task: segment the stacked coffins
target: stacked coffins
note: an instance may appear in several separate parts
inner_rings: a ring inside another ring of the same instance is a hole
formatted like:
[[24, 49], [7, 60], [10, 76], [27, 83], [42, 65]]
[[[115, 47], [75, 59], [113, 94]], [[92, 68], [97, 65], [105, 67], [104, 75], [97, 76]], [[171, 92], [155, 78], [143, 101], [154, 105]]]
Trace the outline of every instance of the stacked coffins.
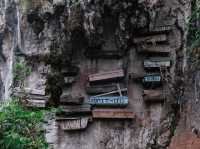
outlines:
[[81, 130], [86, 128], [90, 119], [91, 113], [91, 105], [85, 103], [84, 101], [85, 97], [82, 95], [77, 95], [75, 96], [67, 93], [68, 88], [72, 86], [77, 80], [77, 78], [79, 74], [79, 69], [78, 67], [74, 65], [71, 65], [67, 67], [62, 69], [62, 74], [64, 77], [64, 84], [63, 93], [60, 98], [60, 105], [59, 109], [56, 113], [56, 121], [58, 124], [59, 128], [66, 131], [75, 130]]
[[124, 80], [125, 74], [123, 69], [117, 69], [119, 70], [114, 70], [103, 72], [92, 74], [90, 74], [88, 78], [89, 82], [87, 86], [86, 90], [89, 95], [89, 98], [87, 102], [88, 103], [92, 106], [92, 117], [95, 119], [133, 119], [135, 116], [132, 111], [131, 111], [125, 108], [128, 104], [127, 88], [124, 88], [127, 86], [124, 84]]
[[165, 87], [164, 80], [164, 75], [165, 71], [168, 71], [172, 65], [172, 62], [170, 58], [170, 54], [171, 50], [169, 45], [168, 42], [168, 33], [173, 29], [173, 25], [166, 25], [162, 26], [156, 26], [152, 28], [151, 28], [146, 32], [139, 35], [133, 39], [136, 49], [139, 55], [140, 54], [144, 56], [144, 58], [143, 65], [145, 73], [143, 74], [130, 74], [130, 78], [138, 81], [138, 80], [142, 82], [144, 89], [143, 93], [143, 97], [145, 102], [162, 102], [166, 100], [167, 94]]
[[33, 89], [27, 88], [21, 89], [19, 88], [15, 88], [13, 92], [15, 96], [22, 99], [22, 104], [23, 102], [24, 106], [34, 108], [45, 108], [47, 106], [47, 102], [49, 97], [45, 95], [45, 92], [40, 90]]

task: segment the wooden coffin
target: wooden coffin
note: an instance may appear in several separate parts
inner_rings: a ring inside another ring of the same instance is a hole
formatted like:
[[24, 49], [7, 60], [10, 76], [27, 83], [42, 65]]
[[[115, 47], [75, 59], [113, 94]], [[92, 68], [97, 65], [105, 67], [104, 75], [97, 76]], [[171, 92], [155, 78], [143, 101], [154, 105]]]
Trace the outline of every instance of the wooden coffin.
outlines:
[[64, 76], [74, 76], [78, 75], [79, 71], [79, 67], [75, 66], [66, 66], [66, 68], [63, 68], [61, 71]]
[[15, 88], [13, 92], [14, 92], [15, 95], [25, 95], [23, 94], [32, 95], [45, 96], [45, 91], [44, 90], [40, 90], [28, 88], [24, 88], [23, 90], [19, 88]]
[[120, 106], [127, 106], [128, 104], [128, 97], [126, 96], [104, 96], [102, 97], [90, 97], [88, 103], [94, 106], [112, 106], [110, 107], [115, 106], [113, 107]]
[[171, 66], [171, 60], [168, 58], [161, 57], [159, 58], [152, 58], [144, 60], [144, 68], [149, 69], [155, 68], [159, 68], [163, 67], [168, 68]]
[[113, 80], [119, 79], [124, 77], [124, 71], [121, 69], [117, 70], [110, 71], [104, 72], [103, 72], [89, 75], [89, 81], [91, 82], [102, 81], [111, 80], [115, 79]]
[[153, 35], [149, 36], [139, 37], [136, 38], [132, 41], [136, 44], [141, 43], [151, 43], [162, 42], [166, 42], [167, 40], [167, 36], [165, 34], [162, 34], [158, 35]]
[[135, 114], [131, 111], [124, 109], [94, 109], [92, 112], [92, 116], [93, 118], [108, 119], [131, 119], [135, 118]]
[[123, 52], [121, 51], [113, 51], [109, 50], [111, 51], [107, 51], [103, 50], [105, 51], [99, 50], [100, 51], [93, 50], [91, 50], [87, 52], [86, 55], [87, 57], [92, 58], [103, 58], [101, 59], [106, 58], [104, 59], [110, 58], [114, 58], [118, 59], [123, 57]]
[[90, 117], [75, 117], [69, 118], [57, 117], [56, 120], [58, 124], [58, 125], [61, 129], [66, 131], [69, 130], [81, 130], [86, 128], [88, 124], [89, 118]]
[[61, 95], [60, 99], [60, 103], [63, 105], [75, 104], [76, 105], [82, 104], [84, 100], [84, 97], [83, 96], [79, 96], [73, 97], [70, 95]]
[[165, 100], [167, 96], [167, 94], [162, 90], [144, 90], [143, 93], [143, 97], [144, 101], [149, 102], [161, 102]]
[[87, 94], [91, 94], [92, 95], [97, 94], [101, 94], [111, 92], [117, 90], [117, 85], [115, 84], [110, 84], [108, 85], [90, 85], [86, 86], [86, 90]]
[[32, 100], [25, 100], [25, 105], [26, 107], [37, 108], [45, 108], [47, 104], [47, 101], [45, 100], [34, 100], [30, 99]]
[[155, 33], [168, 32], [171, 30], [172, 30], [173, 26], [174, 25], [164, 25], [162, 26], [154, 26], [154, 27], [149, 29], [149, 31]]
[[57, 112], [56, 115], [62, 115], [66, 116], [73, 115], [78, 115], [82, 114], [80, 115], [91, 113], [91, 105], [87, 104], [82, 104], [84, 105], [74, 105], [66, 106], [68, 105], [64, 106], [65, 105], [61, 106], [60, 107], [60, 111]]
[[143, 77], [143, 83], [160, 83], [161, 82], [161, 78], [160, 74], [149, 74]]
[[166, 54], [170, 53], [171, 50], [169, 46], [166, 46], [162, 45], [164, 46], [157, 45], [155, 46], [140, 46], [137, 48], [137, 52], [142, 53], [147, 53], [147, 54], [151, 53], [162, 54]]

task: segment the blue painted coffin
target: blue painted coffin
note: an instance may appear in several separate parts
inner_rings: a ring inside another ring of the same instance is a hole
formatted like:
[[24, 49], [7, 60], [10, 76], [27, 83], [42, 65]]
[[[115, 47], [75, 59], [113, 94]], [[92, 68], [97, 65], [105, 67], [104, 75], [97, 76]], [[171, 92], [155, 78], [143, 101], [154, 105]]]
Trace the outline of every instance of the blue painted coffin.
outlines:
[[95, 106], [116, 106], [114, 107], [119, 106], [127, 106], [128, 104], [128, 97], [126, 96], [106, 96], [104, 97], [90, 97], [88, 103]]
[[157, 82], [161, 82], [161, 76], [158, 74], [154, 74], [150, 75], [144, 76], [143, 81], [144, 83]]

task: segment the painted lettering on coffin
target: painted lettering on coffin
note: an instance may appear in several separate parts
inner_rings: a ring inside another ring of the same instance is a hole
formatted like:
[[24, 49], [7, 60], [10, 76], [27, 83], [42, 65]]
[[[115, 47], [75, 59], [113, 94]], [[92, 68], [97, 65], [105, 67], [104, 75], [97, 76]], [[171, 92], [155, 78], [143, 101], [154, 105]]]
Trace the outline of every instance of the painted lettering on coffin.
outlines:
[[94, 105], [109, 106], [124, 106], [128, 105], [128, 97], [126, 96], [109, 96], [105, 97], [90, 97], [89, 102], [88, 100], [89, 104]]

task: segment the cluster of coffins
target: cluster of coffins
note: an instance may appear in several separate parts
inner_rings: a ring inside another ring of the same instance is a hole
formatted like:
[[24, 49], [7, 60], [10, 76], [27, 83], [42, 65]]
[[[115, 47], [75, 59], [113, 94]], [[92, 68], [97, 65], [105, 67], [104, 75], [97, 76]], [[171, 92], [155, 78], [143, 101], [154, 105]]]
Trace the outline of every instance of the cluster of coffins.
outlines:
[[143, 84], [144, 87], [143, 96], [145, 102], [162, 102], [166, 99], [167, 95], [167, 93], [165, 89], [164, 88], [163, 79], [164, 81], [163, 74], [163, 70], [165, 71], [169, 69], [171, 67], [172, 63], [171, 59], [170, 58], [170, 49], [167, 36], [170, 30], [172, 30], [173, 25], [170, 25], [166, 26], [160, 26], [150, 29], [148, 33], [138, 37], [134, 38], [134, 42], [136, 46], [138, 54], [143, 54], [145, 57], [143, 63], [143, 65], [145, 72], [144, 74], [130, 74], [130, 77], [135, 80], [141, 80]]
[[23, 90], [19, 88], [15, 88], [13, 92], [14, 96], [18, 97], [23, 100], [21, 100], [24, 106], [32, 108], [45, 108], [47, 106], [47, 102], [49, 97], [45, 95], [45, 92], [40, 90], [32, 89], [28, 88], [24, 88]]
[[61, 98], [61, 102], [62, 106], [60, 106], [61, 110], [57, 112], [57, 117], [56, 119], [61, 129], [66, 130], [80, 130], [86, 128], [88, 123], [93, 120], [98, 119], [132, 119], [135, 117], [134, 113], [126, 108], [127, 104], [128, 106], [127, 88], [121, 88], [123, 86], [123, 80], [125, 76], [122, 68], [117, 70], [109, 71], [92, 74], [88, 75], [88, 83], [86, 86], [86, 92], [89, 98], [85, 98], [81, 96], [75, 97], [72, 98], [70, 95]]

